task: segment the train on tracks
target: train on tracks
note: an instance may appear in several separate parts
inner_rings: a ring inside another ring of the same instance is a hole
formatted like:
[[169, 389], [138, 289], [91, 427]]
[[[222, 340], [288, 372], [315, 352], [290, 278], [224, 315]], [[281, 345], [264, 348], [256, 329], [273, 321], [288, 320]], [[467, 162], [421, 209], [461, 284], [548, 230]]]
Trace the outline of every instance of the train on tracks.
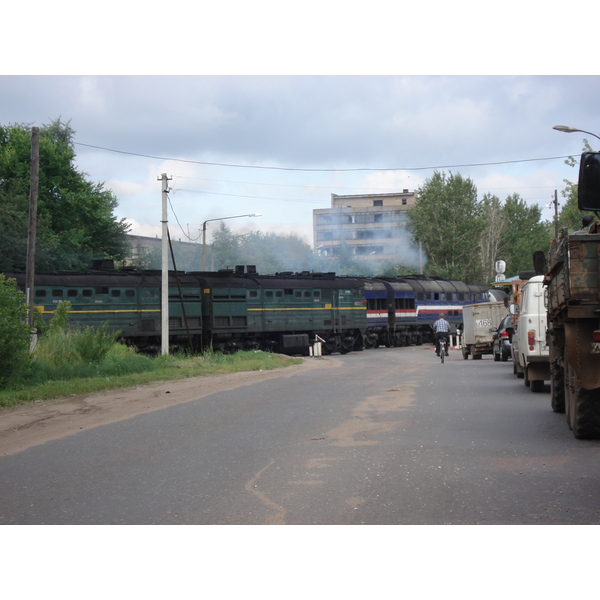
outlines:
[[[170, 347], [200, 351], [209, 347], [215, 350], [259, 349], [288, 354], [308, 354], [309, 346], [316, 340], [321, 341], [323, 354], [343, 353], [381, 346], [401, 346], [432, 341], [432, 325], [442, 311], [454, 329], [462, 325], [462, 306], [489, 300], [489, 291], [484, 287], [435, 277], [411, 276], [392, 278], [374, 278], [338, 276], [333, 273], [289, 272], [261, 276], [253, 266], [239, 266], [232, 270], [209, 272], [185, 272], [169, 271], [168, 318]], [[143, 350], [156, 351], [161, 346], [161, 272], [128, 268], [115, 269], [111, 263], [88, 271], [41, 273], [35, 275], [34, 303], [46, 321], [50, 320], [59, 302], [67, 300], [71, 303], [69, 323], [74, 326], [100, 326], [107, 322], [111, 331], [118, 331], [121, 339]], [[21, 290], [25, 287], [25, 273], [5, 273], [6, 278], [15, 278]]]

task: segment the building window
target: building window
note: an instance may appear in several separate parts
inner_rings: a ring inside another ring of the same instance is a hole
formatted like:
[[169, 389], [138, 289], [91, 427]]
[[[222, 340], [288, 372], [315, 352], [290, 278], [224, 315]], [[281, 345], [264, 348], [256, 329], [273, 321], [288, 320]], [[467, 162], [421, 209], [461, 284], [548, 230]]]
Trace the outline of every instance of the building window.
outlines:
[[373, 202], [373, 206], [383, 206], [383, 201], [381, 200], [374, 200]]

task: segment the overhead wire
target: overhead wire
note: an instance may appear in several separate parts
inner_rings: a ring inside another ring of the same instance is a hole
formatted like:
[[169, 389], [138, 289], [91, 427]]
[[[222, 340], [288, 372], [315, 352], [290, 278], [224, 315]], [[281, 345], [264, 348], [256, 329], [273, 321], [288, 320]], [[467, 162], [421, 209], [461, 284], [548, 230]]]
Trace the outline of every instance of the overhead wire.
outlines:
[[540, 158], [521, 159], [491, 162], [473, 163], [454, 165], [444, 165], [420, 167], [390, 167], [372, 168], [368, 167], [346, 168], [314, 168], [284, 167], [260, 165], [249, 165], [230, 163], [222, 163], [156, 156], [114, 149], [78, 142], [73, 144], [105, 151], [158, 160], [180, 162], [211, 166], [218, 166], [236, 168], [309, 172], [335, 172], [380, 171], [413, 171], [437, 169], [442, 169], [510, 164], [529, 162], [554, 160], [570, 158], [570, 156], [564, 156]]

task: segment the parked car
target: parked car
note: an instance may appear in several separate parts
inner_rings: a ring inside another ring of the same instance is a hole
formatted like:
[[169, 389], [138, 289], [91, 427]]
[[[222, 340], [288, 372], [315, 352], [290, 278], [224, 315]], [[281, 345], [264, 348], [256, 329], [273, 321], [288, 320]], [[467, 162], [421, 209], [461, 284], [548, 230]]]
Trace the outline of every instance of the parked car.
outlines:
[[502, 361], [506, 362], [511, 356], [512, 340], [514, 331], [513, 324], [513, 316], [510, 314], [503, 318], [500, 324], [497, 328], [492, 328], [493, 335], [492, 352], [495, 361]]

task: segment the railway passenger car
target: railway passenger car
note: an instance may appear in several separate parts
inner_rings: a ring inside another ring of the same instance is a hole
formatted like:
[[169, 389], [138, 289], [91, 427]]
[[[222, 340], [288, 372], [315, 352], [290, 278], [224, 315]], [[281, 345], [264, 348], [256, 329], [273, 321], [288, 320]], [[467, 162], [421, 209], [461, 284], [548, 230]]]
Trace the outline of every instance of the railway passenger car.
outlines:
[[367, 303], [367, 329], [365, 337], [367, 347], [388, 346], [401, 346], [421, 343], [432, 340], [432, 325], [442, 312], [450, 323], [454, 333], [462, 323], [462, 309], [464, 305], [488, 300], [486, 288], [482, 286], [469, 285], [459, 281], [453, 281], [435, 277], [412, 276], [393, 279], [365, 279], [365, 296]]

